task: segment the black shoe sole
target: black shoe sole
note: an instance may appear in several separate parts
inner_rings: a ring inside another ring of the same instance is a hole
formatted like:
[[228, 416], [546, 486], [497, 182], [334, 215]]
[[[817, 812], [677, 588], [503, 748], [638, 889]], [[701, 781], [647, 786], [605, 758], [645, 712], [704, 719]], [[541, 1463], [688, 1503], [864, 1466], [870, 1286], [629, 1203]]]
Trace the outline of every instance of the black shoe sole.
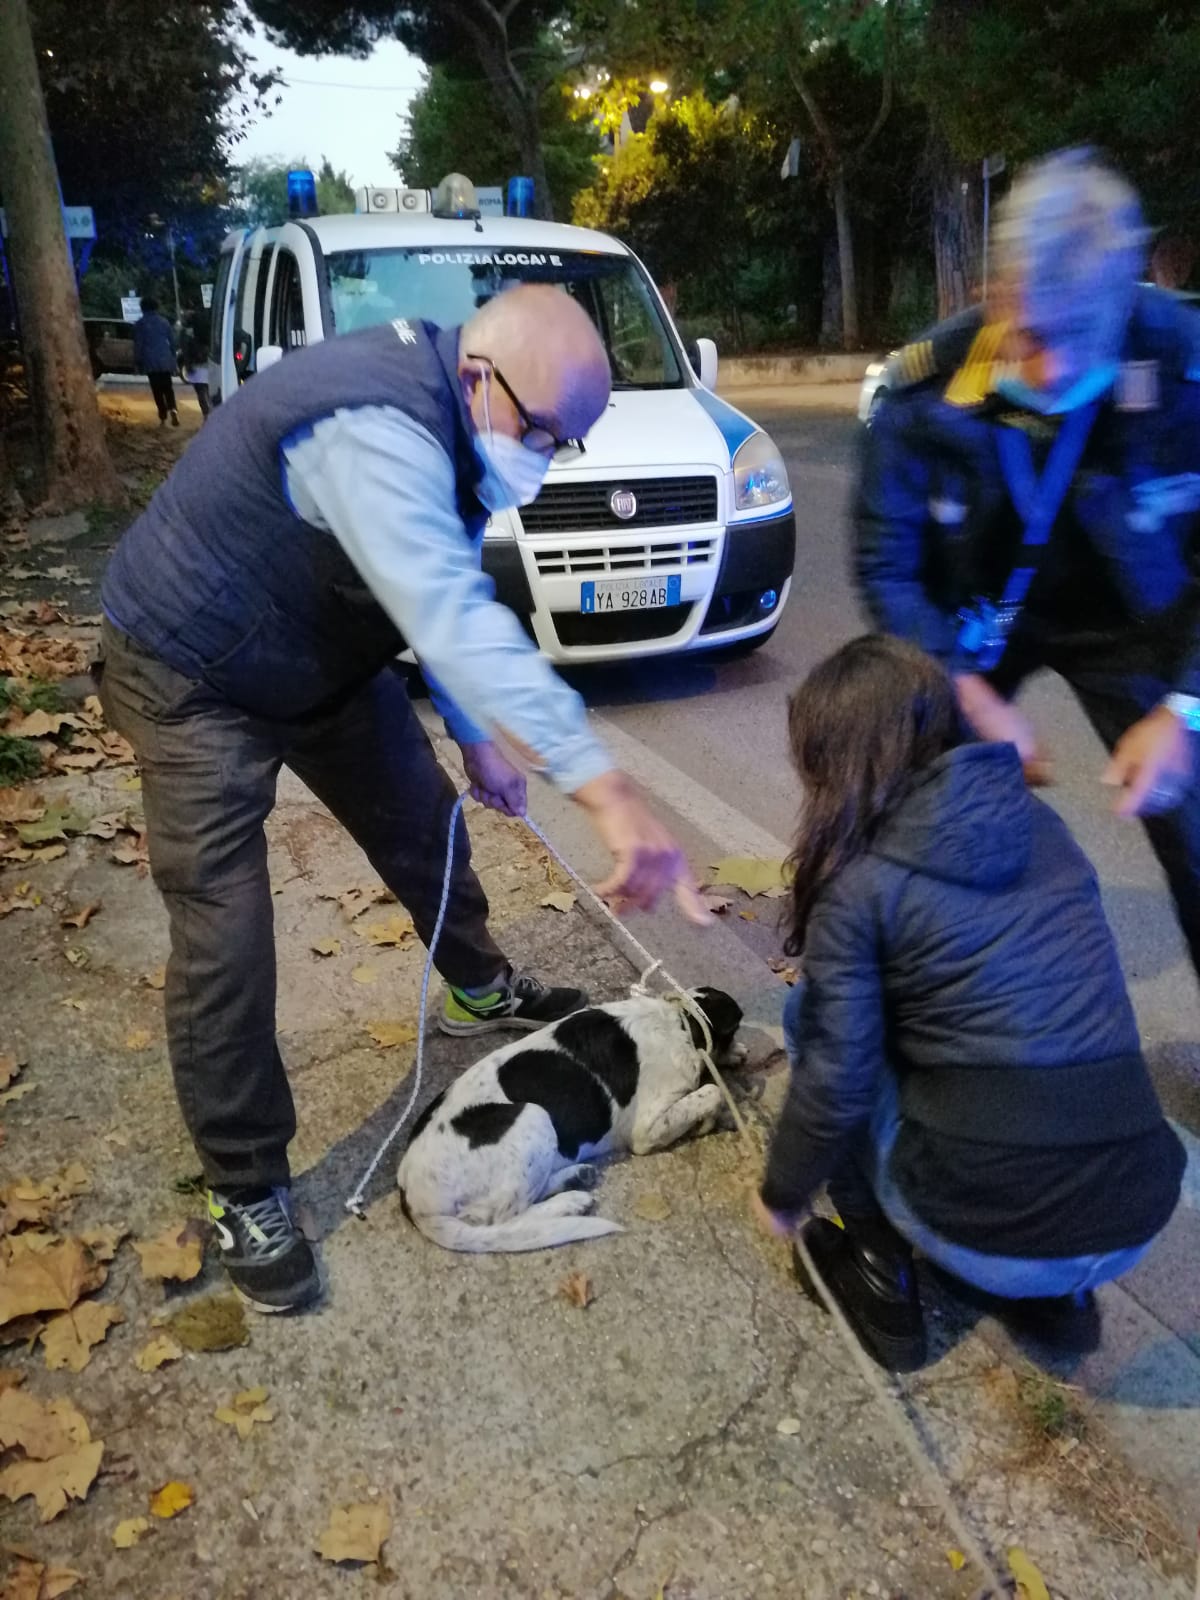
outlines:
[[[877, 1364], [891, 1372], [902, 1373], [917, 1371], [926, 1364], [928, 1357], [927, 1335], [923, 1326], [911, 1335], [895, 1334], [866, 1322], [857, 1314], [848, 1309], [838, 1292], [836, 1283], [829, 1277], [824, 1279], [827, 1292], [837, 1305], [861, 1346]], [[796, 1277], [804, 1293], [822, 1310], [828, 1312], [827, 1304], [801, 1257], [798, 1249], [793, 1249], [793, 1265]]]

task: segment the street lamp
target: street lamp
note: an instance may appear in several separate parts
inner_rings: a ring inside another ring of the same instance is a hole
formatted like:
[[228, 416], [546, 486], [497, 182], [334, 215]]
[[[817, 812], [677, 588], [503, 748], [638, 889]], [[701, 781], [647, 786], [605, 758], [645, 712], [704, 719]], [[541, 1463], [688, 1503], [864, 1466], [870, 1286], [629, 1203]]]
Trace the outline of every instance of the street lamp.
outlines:
[[670, 87], [669, 83], [664, 79], [660, 77], [656, 77], [650, 81], [649, 86], [650, 92], [656, 94], [664, 94], [668, 92]]

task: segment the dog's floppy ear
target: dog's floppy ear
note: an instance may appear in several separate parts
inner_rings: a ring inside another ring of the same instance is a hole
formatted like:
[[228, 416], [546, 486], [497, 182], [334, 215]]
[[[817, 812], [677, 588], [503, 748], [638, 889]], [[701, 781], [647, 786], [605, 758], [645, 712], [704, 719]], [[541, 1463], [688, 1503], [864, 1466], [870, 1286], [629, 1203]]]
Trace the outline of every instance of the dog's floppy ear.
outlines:
[[[727, 1048], [732, 1043], [743, 1018], [742, 1009], [730, 995], [717, 989], [706, 986], [691, 990], [691, 997], [699, 1010], [707, 1020], [715, 1048], [720, 1052]], [[698, 1049], [704, 1046], [704, 1042], [698, 1021], [689, 1012], [688, 1023], [694, 1046]]]

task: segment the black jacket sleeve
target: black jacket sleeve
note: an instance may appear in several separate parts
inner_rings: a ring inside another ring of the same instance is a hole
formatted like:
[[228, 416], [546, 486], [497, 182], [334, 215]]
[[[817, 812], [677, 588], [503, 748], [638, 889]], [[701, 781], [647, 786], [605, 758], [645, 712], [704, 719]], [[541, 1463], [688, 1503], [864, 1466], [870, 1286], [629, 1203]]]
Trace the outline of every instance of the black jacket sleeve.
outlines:
[[855, 892], [853, 868], [823, 894], [811, 919], [805, 951], [806, 989], [799, 1033], [799, 1047], [785, 1104], [771, 1144], [761, 1198], [770, 1209], [785, 1213], [799, 1213], [832, 1173], [852, 1134], [870, 1119], [884, 1062], [885, 1022], [875, 895]]
[[938, 536], [930, 517], [931, 476], [927, 452], [921, 448], [911, 396], [901, 393], [882, 402], [872, 428], [864, 429], [854, 516], [854, 573], [863, 603], [877, 629], [906, 638], [943, 662], [951, 656], [959, 628], [956, 615], [943, 609], [928, 593], [925, 572], [930, 538]]

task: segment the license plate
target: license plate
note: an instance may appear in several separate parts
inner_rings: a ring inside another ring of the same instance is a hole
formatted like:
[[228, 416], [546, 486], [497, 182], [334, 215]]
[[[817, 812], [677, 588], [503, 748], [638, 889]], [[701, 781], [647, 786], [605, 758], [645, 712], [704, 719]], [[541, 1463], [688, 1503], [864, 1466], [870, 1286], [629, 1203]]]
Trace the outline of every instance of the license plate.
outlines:
[[681, 575], [675, 575], [652, 580], [618, 579], [589, 581], [582, 583], [580, 609], [583, 614], [603, 614], [672, 606], [681, 604]]

